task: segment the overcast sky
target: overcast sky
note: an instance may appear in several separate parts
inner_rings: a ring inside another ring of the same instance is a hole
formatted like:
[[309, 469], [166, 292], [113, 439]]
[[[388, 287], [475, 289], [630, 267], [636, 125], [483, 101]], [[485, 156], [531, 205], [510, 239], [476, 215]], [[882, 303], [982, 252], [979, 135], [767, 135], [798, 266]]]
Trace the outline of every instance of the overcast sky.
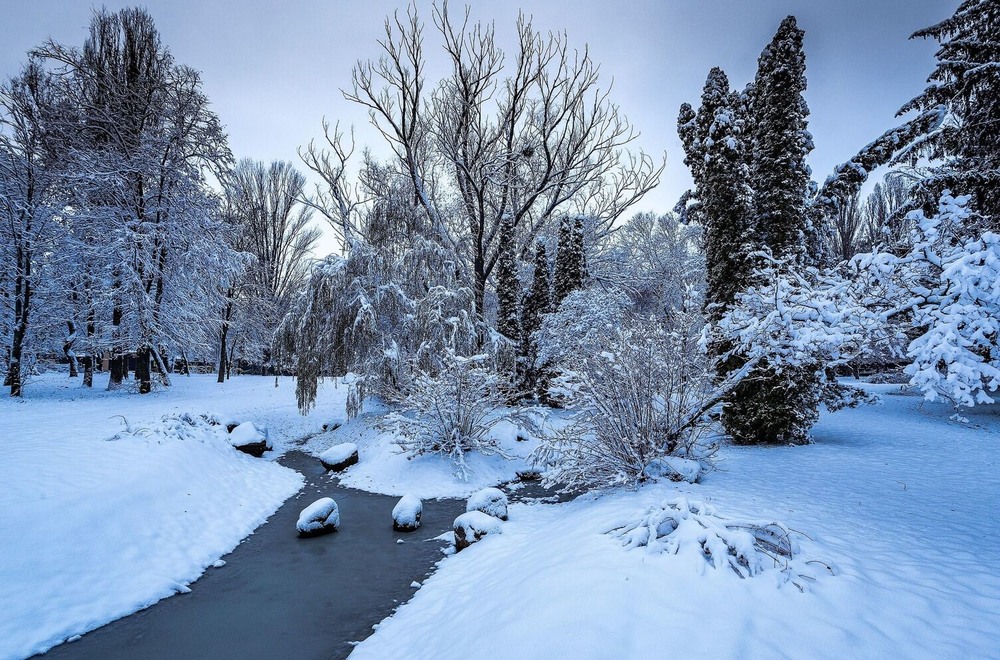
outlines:
[[[697, 105], [707, 71], [720, 65], [738, 88], [753, 78], [758, 55], [785, 15], [794, 14], [805, 31], [810, 128], [817, 146], [809, 161], [818, 180], [894, 123], [896, 109], [923, 89], [934, 62], [935, 42], [907, 39], [912, 32], [951, 15], [960, 0], [605, 0], [524, 0], [473, 3], [473, 18], [494, 21], [500, 44], [512, 44], [518, 7], [533, 18], [537, 31], [566, 31], [572, 47], [588, 45], [607, 85], [614, 79], [613, 99], [642, 134], [635, 146], [657, 156], [667, 153], [667, 165], [660, 187], [641, 204], [642, 209], [668, 211], [690, 181], [676, 134], [677, 109], [684, 100]], [[357, 127], [358, 142], [379, 146], [362, 108], [344, 101], [339, 89], [348, 88], [353, 62], [378, 56], [385, 15], [406, 7], [406, 1], [370, 0], [149, 0], [143, 4], [154, 17], [163, 39], [178, 61], [203, 72], [205, 90], [227, 129], [235, 156], [298, 161], [295, 149], [321, 134], [322, 117]], [[15, 75], [28, 50], [50, 37], [62, 43], [82, 45], [94, 4], [75, 0], [0, 0], [0, 74]], [[432, 58], [439, 45], [428, 32], [424, 48]], [[430, 1], [419, 1], [418, 12], [430, 23]], [[108, 0], [103, 4], [111, 10], [138, 3]], [[465, 5], [452, 0], [453, 11]]]

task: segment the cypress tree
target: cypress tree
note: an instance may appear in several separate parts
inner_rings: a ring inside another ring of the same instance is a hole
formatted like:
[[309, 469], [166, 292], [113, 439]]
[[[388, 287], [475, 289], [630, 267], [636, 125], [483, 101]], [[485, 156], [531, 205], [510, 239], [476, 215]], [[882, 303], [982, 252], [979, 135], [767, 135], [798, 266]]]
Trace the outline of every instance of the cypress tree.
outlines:
[[708, 271], [707, 275], [706, 308], [711, 321], [719, 320], [735, 299], [737, 292], [749, 285], [750, 264], [748, 255], [753, 249], [752, 192], [748, 183], [747, 148], [743, 138], [747, 123], [741, 111], [741, 96], [731, 91], [726, 74], [720, 68], [712, 68], [704, 86], [701, 105], [696, 114], [688, 103], [681, 106], [677, 127], [686, 153], [685, 163], [690, 167], [697, 189], [694, 198], [697, 202], [688, 215], [704, 226], [704, 247]]
[[[815, 263], [816, 255], [810, 255], [806, 246], [813, 244], [806, 202], [810, 184], [810, 171], [804, 159], [814, 146], [807, 127], [808, 108], [802, 94], [806, 88], [803, 31], [798, 28], [794, 16], [783, 20], [773, 39], [761, 54], [749, 106], [752, 124], [752, 177], [754, 192], [755, 230], [760, 246], [769, 249], [773, 256], [799, 266]], [[799, 444], [809, 441], [808, 431], [817, 418], [821, 391], [815, 365], [778, 371], [764, 361], [733, 392], [723, 409], [722, 423], [735, 442], [743, 444], [786, 442]]]
[[518, 304], [520, 285], [517, 274], [517, 262], [515, 252], [515, 235], [513, 217], [509, 214], [504, 216], [500, 229], [499, 252], [497, 264], [497, 276], [496, 291], [498, 302], [497, 328], [501, 334], [516, 342], [520, 339], [520, 329], [518, 319]]
[[537, 356], [537, 347], [533, 333], [539, 329], [543, 314], [550, 310], [550, 280], [547, 253], [543, 243], [537, 243], [536, 248], [532, 282], [529, 290], [522, 302], [521, 333], [521, 362], [520, 373], [521, 389], [526, 392], [534, 391], [537, 385], [538, 373], [534, 363]]
[[552, 306], [556, 308], [570, 293], [582, 287], [585, 280], [585, 254], [583, 218], [579, 216], [572, 218], [564, 215], [560, 221], [555, 269]]

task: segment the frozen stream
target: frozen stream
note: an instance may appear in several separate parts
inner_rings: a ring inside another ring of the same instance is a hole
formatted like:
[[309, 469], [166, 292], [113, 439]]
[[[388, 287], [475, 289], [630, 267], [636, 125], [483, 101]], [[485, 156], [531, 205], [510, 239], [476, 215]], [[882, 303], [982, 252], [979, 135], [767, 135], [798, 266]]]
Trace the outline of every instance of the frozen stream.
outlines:
[[[352, 649], [350, 642], [365, 639], [377, 623], [413, 594], [412, 581], [422, 582], [441, 555], [442, 542], [430, 540], [449, 530], [455, 517], [464, 511], [464, 500], [425, 500], [421, 529], [407, 534], [392, 531], [391, 511], [398, 498], [338, 487], [327, 477], [318, 460], [301, 452], [290, 452], [279, 462], [304, 474], [307, 485], [229, 555], [224, 566], [210, 569], [191, 586], [191, 592], [164, 599], [155, 605], [90, 632], [78, 640], [52, 648], [44, 658], [141, 658], [148, 660], [163, 658], [345, 658]], [[295, 524], [300, 510], [321, 496], [332, 496], [339, 504], [343, 524], [338, 532], [311, 539], [297, 539]]]

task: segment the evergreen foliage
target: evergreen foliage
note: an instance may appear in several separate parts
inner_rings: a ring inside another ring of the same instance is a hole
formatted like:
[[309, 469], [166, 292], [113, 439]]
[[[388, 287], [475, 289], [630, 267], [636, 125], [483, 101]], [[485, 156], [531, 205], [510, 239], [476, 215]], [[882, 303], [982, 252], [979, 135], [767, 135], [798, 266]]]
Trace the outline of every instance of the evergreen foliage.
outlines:
[[564, 216], [560, 221], [553, 288], [552, 307], [556, 308], [570, 293], [582, 287], [586, 277], [586, 266], [585, 245], [583, 217], [579, 216], [574, 217]]
[[989, 218], [993, 231], [1000, 229], [1000, 36], [1000, 4], [994, 0], [965, 0], [950, 18], [913, 34], [911, 38], [933, 38], [942, 44], [936, 54], [938, 64], [927, 80], [932, 83], [921, 93], [902, 107], [899, 114], [915, 110], [924, 113], [936, 113], [942, 117], [941, 125], [918, 143], [915, 154], [940, 162], [917, 183], [916, 196], [928, 209], [932, 209], [942, 191], [948, 189], [970, 194], [972, 209]]
[[500, 333], [515, 343], [519, 342], [521, 331], [519, 322], [518, 305], [520, 294], [520, 283], [518, 277], [517, 259], [515, 243], [515, 229], [512, 216], [508, 215], [504, 219], [501, 225], [501, 236], [497, 268], [496, 292], [498, 305], [497, 318], [497, 328]]

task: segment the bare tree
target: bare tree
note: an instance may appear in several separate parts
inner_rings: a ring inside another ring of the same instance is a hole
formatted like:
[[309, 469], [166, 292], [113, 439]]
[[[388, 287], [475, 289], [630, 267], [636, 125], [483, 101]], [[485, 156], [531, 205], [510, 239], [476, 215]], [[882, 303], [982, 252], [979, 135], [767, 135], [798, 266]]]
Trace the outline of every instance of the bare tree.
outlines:
[[233, 229], [233, 249], [253, 257], [241, 278], [234, 278], [229, 283], [220, 335], [219, 381], [224, 380], [228, 365], [227, 343], [231, 326], [236, 320], [240, 330], [265, 359], [271, 334], [288, 310], [292, 299], [306, 280], [311, 252], [322, 231], [312, 224], [312, 209], [301, 203], [306, 178], [286, 161], [275, 161], [270, 164], [243, 158], [226, 179], [226, 212]]
[[517, 21], [518, 49], [509, 60], [496, 43], [493, 26], [470, 22], [469, 11], [455, 21], [444, 3], [433, 8], [433, 22], [453, 70], [428, 92], [424, 54], [424, 27], [413, 8], [386, 21], [382, 58], [356, 64], [352, 87], [344, 96], [368, 108], [371, 121], [393, 150], [398, 167], [407, 175], [414, 199], [441, 240], [459, 256], [464, 274], [474, 288], [477, 311], [482, 314], [487, 284], [498, 260], [501, 221], [510, 215], [516, 230], [516, 254], [527, 255], [538, 233], [556, 217], [566, 211], [591, 216], [602, 231], [656, 184], [663, 167], [644, 154], [624, 151], [637, 134], [599, 83], [598, 68], [585, 48], [581, 53], [570, 48], [565, 34], [541, 35], [523, 15]]
[[53, 88], [48, 75], [36, 61], [31, 61], [20, 74], [0, 87], [0, 240], [6, 248], [0, 255], [0, 283], [13, 286], [2, 298], [8, 308], [4, 312], [11, 327], [8, 364], [5, 385], [9, 386], [11, 396], [22, 396], [22, 363], [25, 343], [37, 308], [36, 296], [42, 269], [41, 264], [53, 251], [55, 235], [60, 228], [57, 219], [60, 189], [55, 159], [47, 143], [48, 115], [53, 105]]

